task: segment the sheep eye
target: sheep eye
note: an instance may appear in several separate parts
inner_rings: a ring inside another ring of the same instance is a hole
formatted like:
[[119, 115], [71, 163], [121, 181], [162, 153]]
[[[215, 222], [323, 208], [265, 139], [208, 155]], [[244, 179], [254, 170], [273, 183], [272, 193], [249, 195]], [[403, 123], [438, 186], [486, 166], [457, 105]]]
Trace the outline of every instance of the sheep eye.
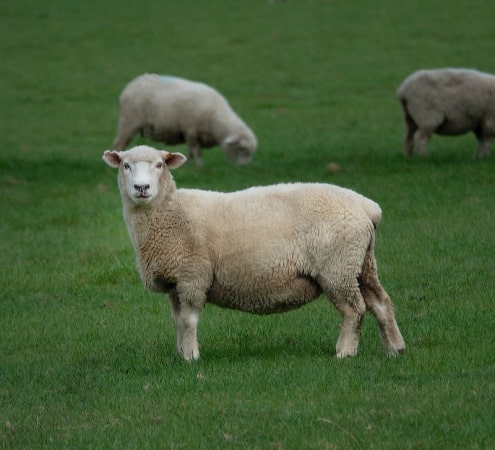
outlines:
[[156, 166], [159, 170], [160, 169], [163, 167], [163, 162], [158, 162]]
[[125, 170], [130, 170], [130, 165], [128, 163], [124, 163], [123, 166]]

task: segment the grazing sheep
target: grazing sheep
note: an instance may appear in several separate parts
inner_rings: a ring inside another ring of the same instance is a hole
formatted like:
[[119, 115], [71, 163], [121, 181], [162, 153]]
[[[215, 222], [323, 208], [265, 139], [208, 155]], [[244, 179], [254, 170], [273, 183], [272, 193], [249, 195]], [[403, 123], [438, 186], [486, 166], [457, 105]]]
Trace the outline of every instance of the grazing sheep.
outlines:
[[117, 134], [113, 144], [114, 150], [123, 150], [137, 132], [141, 132], [143, 136], [170, 145], [186, 143], [189, 147], [190, 157], [194, 158], [197, 165], [202, 165], [201, 149], [219, 145], [227, 156], [239, 164], [249, 164], [257, 147], [256, 137], [249, 127], [239, 118], [222, 95], [211, 87], [201, 83], [175, 77], [161, 76], [153, 74], [144, 74], [131, 81], [120, 94], [120, 114]]
[[378, 322], [382, 341], [388, 353], [395, 356], [404, 351], [405, 345], [396, 322], [391, 301], [379, 282], [374, 254], [375, 229], [381, 218], [381, 209], [376, 203], [350, 190], [331, 185], [295, 183], [253, 188], [231, 193], [224, 193], [191, 189], [177, 189], [170, 171], [182, 165], [187, 159], [182, 154], [156, 150], [147, 146], [139, 146], [127, 151], [104, 151], [103, 159], [110, 167], [118, 169], [118, 182], [123, 204], [124, 219], [137, 256], [138, 269], [145, 287], [151, 291], [169, 293], [177, 335], [177, 348], [186, 360], [198, 359], [197, 327], [200, 312], [207, 301], [219, 306], [259, 314], [277, 313], [300, 307], [318, 297], [322, 292], [332, 301], [344, 318], [336, 348], [338, 358], [357, 354], [361, 326], [365, 310], [370, 310]]
[[406, 130], [404, 142], [404, 151], [406, 155], [412, 154], [414, 147], [421, 155], [426, 153], [428, 141], [433, 133], [441, 135], [459, 135], [472, 131], [476, 135], [479, 145], [474, 155], [477, 159], [489, 154], [491, 142], [495, 136], [495, 76], [477, 71], [465, 69], [437, 69], [435, 70], [421, 70], [414, 73], [404, 80], [397, 92], [397, 97], [401, 101], [405, 116]]

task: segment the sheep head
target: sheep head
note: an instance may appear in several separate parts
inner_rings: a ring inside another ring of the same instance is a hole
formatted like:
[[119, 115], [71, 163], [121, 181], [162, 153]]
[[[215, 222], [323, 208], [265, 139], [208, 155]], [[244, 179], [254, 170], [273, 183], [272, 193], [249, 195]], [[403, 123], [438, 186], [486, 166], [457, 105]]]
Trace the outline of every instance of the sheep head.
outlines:
[[238, 164], [245, 165], [251, 163], [252, 159], [257, 147], [257, 140], [253, 133], [246, 129], [243, 133], [237, 134], [232, 134], [228, 136], [222, 141], [221, 146], [222, 149], [227, 156]]
[[118, 184], [122, 197], [124, 201], [129, 201], [138, 206], [150, 204], [160, 197], [160, 187], [163, 177], [171, 178], [168, 170], [180, 167], [187, 159], [182, 153], [171, 153], [166, 151], [162, 151], [146, 146], [138, 146], [126, 151], [112, 151], [108, 150], [104, 152], [103, 159], [111, 168], [115, 168], [119, 170]]

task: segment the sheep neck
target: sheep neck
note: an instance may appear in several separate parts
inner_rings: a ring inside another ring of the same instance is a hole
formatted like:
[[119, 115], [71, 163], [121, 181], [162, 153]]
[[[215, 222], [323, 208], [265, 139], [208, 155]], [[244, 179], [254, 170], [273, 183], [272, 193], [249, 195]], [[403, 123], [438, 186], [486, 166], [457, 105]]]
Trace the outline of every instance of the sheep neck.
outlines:
[[[131, 241], [137, 257], [138, 267], [142, 280], [146, 288], [155, 292], [167, 291], [165, 285], [173, 286], [176, 278], [176, 270], [182, 253], [183, 210], [175, 199], [177, 190], [174, 185], [169, 187], [166, 194], [163, 198], [159, 198], [150, 205], [144, 205], [138, 206], [128, 201], [124, 205], [124, 218]], [[166, 244], [171, 241], [171, 245]]]

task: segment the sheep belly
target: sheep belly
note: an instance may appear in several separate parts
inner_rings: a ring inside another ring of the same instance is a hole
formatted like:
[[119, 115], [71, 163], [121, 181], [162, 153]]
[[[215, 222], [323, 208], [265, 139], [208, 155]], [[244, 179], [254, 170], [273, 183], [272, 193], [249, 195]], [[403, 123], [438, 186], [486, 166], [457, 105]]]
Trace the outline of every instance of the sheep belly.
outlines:
[[482, 119], [476, 112], [466, 111], [454, 111], [446, 115], [445, 119], [435, 131], [439, 135], [451, 136], [464, 134], [479, 127]]
[[267, 314], [283, 312], [298, 308], [317, 298], [322, 292], [321, 288], [312, 277], [301, 275], [294, 275], [294, 277], [281, 280], [268, 277], [258, 277], [251, 279], [249, 284], [230, 284], [220, 283], [215, 279], [207, 296], [207, 301], [220, 307], [239, 310], [256, 314]]
[[[224, 252], [220, 251], [214, 273], [213, 281], [207, 296], [207, 301], [223, 307], [259, 314], [266, 314], [286, 311], [297, 308], [313, 300], [321, 294], [322, 290], [310, 273], [310, 262], [299, 253], [296, 246], [290, 244], [287, 240], [280, 237], [275, 239], [265, 236], [265, 244], [261, 247], [257, 245], [252, 246], [247, 242], [237, 242], [237, 246]], [[277, 228], [282, 234], [282, 227]]]
[[164, 143], [168, 145], [177, 145], [185, 143], [186, 139], [184, 133], [180, 131], [168, 130], [163, 127], [158, 129], [152, 126], [148, 126], [141, 129], [141, 133], [142, 137]]
[[[146, 126], [141, 129], [141, 136], [145, 138], [154, 140], [158, 142], [162, 142], [167, 145], [179, 145], [187, 142], [187, 138], [186, 133], [181, 130], [177, 130], [172, 127], [167, 127], [163, 125], [158, 126]], [[199, 145], [204, 148], [210, 148], [216, 146], [218, 143], [212, 134], [198, 130], [197, 132], [196, 139]]]
[[468, 123], [463, 123], [459, 124], [458, 122], [452, 122], [447, 120], [441, 124], [435, 131], [436, 134], [446, 136], [452, 136], [461, 135], [466, 133], [476, 128], [475, 124], [467, 122]]

